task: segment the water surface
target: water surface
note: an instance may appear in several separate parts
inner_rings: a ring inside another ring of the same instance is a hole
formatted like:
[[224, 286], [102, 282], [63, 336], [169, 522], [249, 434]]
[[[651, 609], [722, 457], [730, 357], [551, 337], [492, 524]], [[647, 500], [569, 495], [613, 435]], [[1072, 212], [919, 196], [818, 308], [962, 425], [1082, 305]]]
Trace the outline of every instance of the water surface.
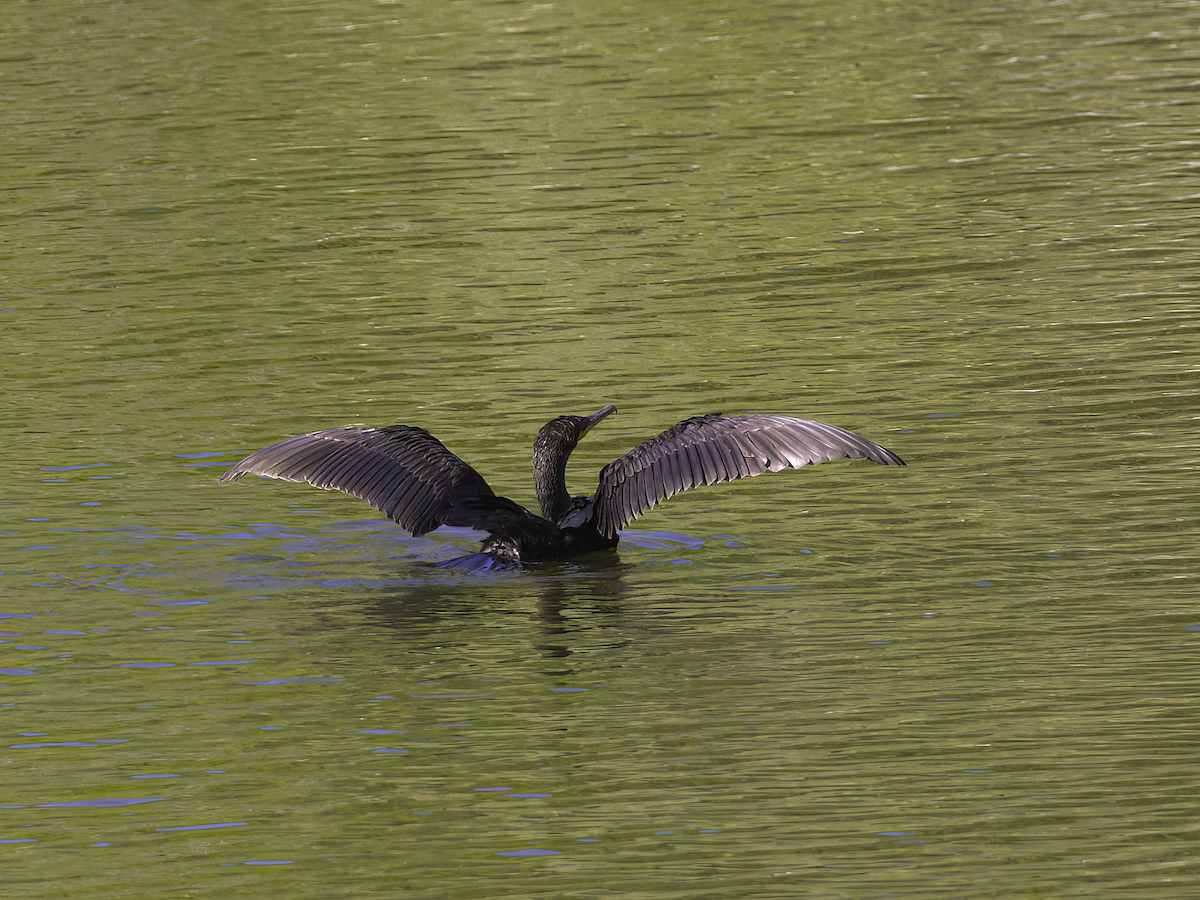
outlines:
[[[1000, 8], [928, 3], [464, 3], [176, 4], [144, 0], [118, 5], [13, 2], [6, 10], [0, 318], [6, 425], [0, 552], [0, 709], [6, 774], [0, 816], [8, 896], [520, 896], [1192, 897], [1199, 872], [1192, 781], [1196, 717], [1196, 276], [1195, 3], [1020, 2]], [[480, 579], [427, 567], [474, 546], [463, 531], [413, 538], [351, 498], [273, 482], [215, 483], [229, 462], [286, 435], [356, 422], [426, 426], [513, 499], [530, 504], [529, 444], [549, 417], [620, 407], [578, 450], [569, 477], [582, 493], [604, 463], [681, 418], [706, 411], [793, 413], [857, 430], [909, 460], [906, 470], [842, 463], [681, 495], [635, 524], [615, 557]]]

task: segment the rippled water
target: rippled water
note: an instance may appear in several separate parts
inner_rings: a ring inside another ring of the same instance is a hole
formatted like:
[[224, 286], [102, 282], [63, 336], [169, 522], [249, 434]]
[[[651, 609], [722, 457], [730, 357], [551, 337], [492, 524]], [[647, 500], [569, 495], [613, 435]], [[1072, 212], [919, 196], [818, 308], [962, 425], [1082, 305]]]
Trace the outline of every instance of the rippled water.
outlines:
[[[844, 3], [472, 3], [171, 4], [145, 0], [113, 5], [15, 2], [6, 7], [0, 315], [6, 427], [0, 530], [1, 840], [7, 896], [448, 896], [1191, 897], [1200, 873], [1191, 775], [1198, 718], [1195, 504], [1197, 389], [1195, 3], [1023, 2], [1002, 7]], [[413, 538], [351, 498], [272, 482], [215, 483], [229, 462], [282, 436], [355, 422], [427, 426], [507, 495], [529, 504], [531, 436], [551, 416], [611, 403], [621, 408], [577, 450], [569, 477], [584, 492], [602, 464], [683, 417], [706, 411], [795, 413], [857, 430], [908, 459], [907, 470], [839, 463], [681, 495], [636, 523], [613, 559], [471, 578], [428, 567], [475, 545], [465, 531]]]

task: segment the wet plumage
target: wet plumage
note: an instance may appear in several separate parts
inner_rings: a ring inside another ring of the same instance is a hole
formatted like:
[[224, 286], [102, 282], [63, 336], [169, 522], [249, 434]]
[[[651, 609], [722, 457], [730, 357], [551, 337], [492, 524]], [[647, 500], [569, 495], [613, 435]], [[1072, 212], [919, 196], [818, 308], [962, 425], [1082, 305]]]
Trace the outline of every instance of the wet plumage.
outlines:
[[634, 448], [602, 469], [594, 495], [571, 497], [564, 476], [568, 459], [581, 437], [616, 408], [608, 405], [591, 416], [561, 416], [544, 425], [535, 440], [532, 460], [541, 516], [494, 492], [480, 475], [423, 428], [402, 425], [374, 428], [351, 426], [292, 437], [257, 451], [228, 470], [220, 480], [226, 484], [250, 473], [341, 491], [363, 499], [418, 537], [444, 524], [488, 532], [480, 553], [447, 562], [473, 569], [572, 557], [617, 546], [619, 529], [671, 496], [691, 488], [844, 458], [867, 459], [881, 465], [905, 465], [894, 453], [851, 432], [820, 422], [768, 414], [729, 416], [715, 414], [689, 418]]

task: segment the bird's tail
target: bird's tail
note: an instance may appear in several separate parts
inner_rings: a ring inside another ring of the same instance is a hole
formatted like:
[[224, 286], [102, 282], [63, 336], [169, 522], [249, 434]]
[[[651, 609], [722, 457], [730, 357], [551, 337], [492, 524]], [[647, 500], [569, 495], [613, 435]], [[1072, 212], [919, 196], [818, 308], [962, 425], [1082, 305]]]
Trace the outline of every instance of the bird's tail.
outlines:
[[461, 571], [478, 572], [517, 568], [520, 564], [502, 560], [487, 552], [478, 552], [443, 561], [436, 564], [437, 568], [448, 568]]

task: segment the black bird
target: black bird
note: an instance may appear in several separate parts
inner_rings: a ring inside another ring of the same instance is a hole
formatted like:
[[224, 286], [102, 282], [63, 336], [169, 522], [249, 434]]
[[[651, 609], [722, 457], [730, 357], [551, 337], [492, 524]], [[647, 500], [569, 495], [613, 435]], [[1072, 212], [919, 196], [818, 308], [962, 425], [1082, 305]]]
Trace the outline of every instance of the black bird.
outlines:
[[477, 569], [569, 558], [617, 546], [620, 528], [674, 494], [700, 486], [843, 458], [868, 459], [880, 465], [906, 465], [896, 454], [847, 430], [819, 422], [771, 414], [732, 416], [713, 414], [690, 418], [657, 435], [602, 468], [596, 492], [590, 497], [569, 495], [565, 474], [568, 458], [582, 436], [617, 408], [609, 404], [590, 416], [559, 416], [545, 425], [534, 440], [533, 470], [541, 517], [505, 497], [497, 496], [481, 476], [424, 429], [403, 425], [375, 428], [351, 426], [292, 437], [259, 450], [229, 469], [220, 479], [225, 484], [250, 473], [339, 490], [361, 498], [418, 537], [442, 525], [467, 527], [487, 532], [481, 552], [447, 561], [441, 565]]

